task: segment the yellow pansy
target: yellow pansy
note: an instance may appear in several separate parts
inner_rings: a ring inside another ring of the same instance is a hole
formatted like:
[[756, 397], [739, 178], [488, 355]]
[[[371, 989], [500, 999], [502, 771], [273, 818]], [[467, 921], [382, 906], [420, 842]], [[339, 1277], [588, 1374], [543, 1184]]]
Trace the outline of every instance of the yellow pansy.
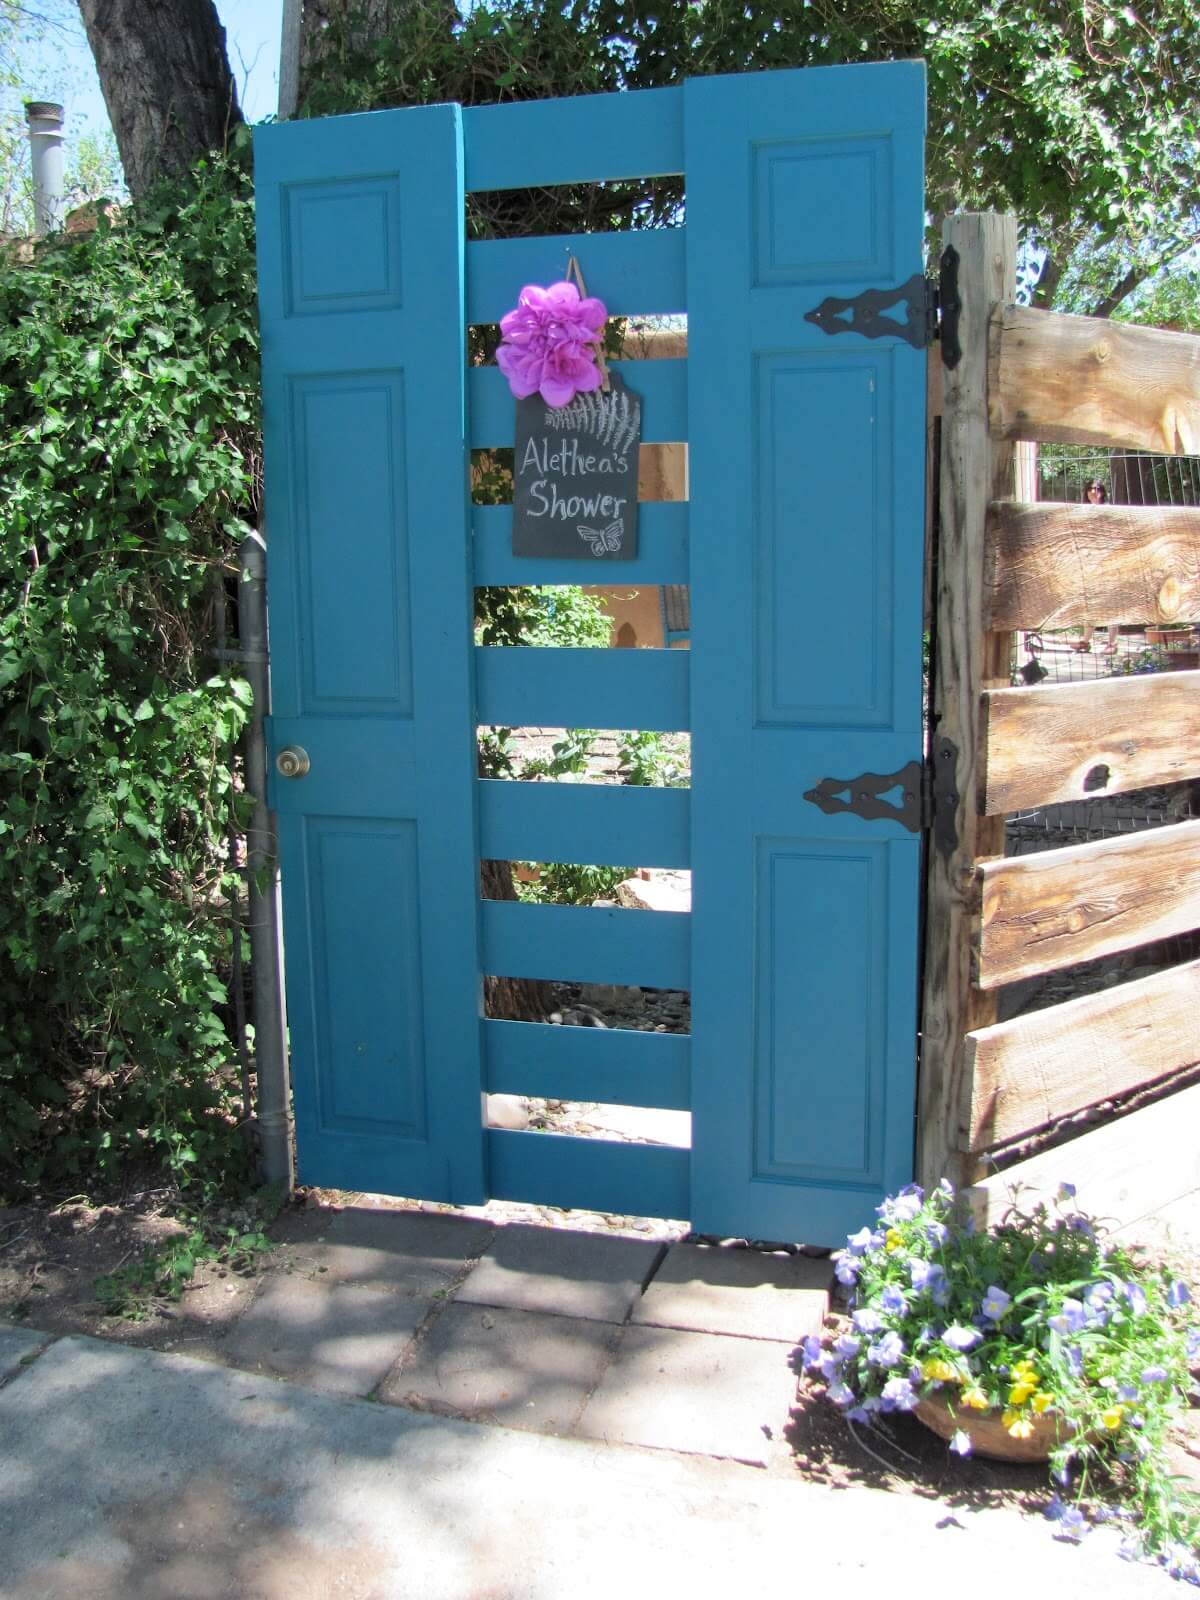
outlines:
[[1118, 1405], [1110, 1408], [1102, 1414], [1102, 1421], [1105, 1428], [1110, 1431], [1114, 1431], [1121, 1427], [1124, 1414], [1124, 1408]]
[[1036, 1382], [1023, 1380], [1012, 1386], [1008, 1394], [1008, 1403], [1015, 1406], [1023, 1404], [1034, 1392], [1036, 1388]]
[[989, 1409], [989, 1402], [985, 1392], [977, 1385], [972, 1383], [963, 1388], [961, 1398], [963, 1403], [972, 1409], [983, 1410]]
[[903, 1243], [903, 1237], [897, 1229], [893, 1228], [889, 1228], [886, 1233], [885, 1238], [885, 1246], [888, 1253], [892, 1252], [901, 1247]]
[[959, 1381], [959, 1375], [953, 1367], [946, 1361], [940, 1358], [930, 1358], [923, 1363], [922, 1371], [925, 1379], [947, 1382]]
[[[1006, 1411], [1005, 1416], [1005, 1424], [1010, 1435], [1017, 1439], [1028, 1439], [1034, 1434], [1034, 1425], [1031, 1419], [1026, 1416], [1020, 1416]], [[1013, 1420], [1009, 1421], [1010, 1416]]]
[[1053, 1404], [1054, 1397], [1052, 1393], [1044, 1391], [1040, 1391], [1034, 1394], [1031, 1404], [1035, 1413], [1042, 1414]]

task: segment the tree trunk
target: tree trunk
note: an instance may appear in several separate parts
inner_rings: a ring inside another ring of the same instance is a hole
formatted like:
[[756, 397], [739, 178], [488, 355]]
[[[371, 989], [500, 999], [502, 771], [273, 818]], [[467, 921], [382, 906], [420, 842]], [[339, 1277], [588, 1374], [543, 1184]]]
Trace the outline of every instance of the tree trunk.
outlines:
[[[485, 979], [485, 1016], [492, 1018], [537, 1021], [545, 1020], [552, 1008], [552, 997], [549, 985], [545, 981], [500, 975], [487, 975]], [[481, 863], [481, 893], [483, 898], [495, 900], [513, 900], [517, 899], [510, 862], [484, 859]]]
[[418, 18], [430, 41], [443, 35], [448, 44], [454, 24], [460, 20], [455, 0], [301, 0], [298, 78], [298, 102], [302, 107], [314, 82], [327, 74], [336, 75], [339, 63], [400, 32], [402, 20], [411, 34], [413, 21]]
[[224, 148], [230, 129], [242, 120], [236, 90], [225, 52], [225, 34], [211, 0], [78, 0], [131, 195], [137, 198], [164, 176], [182, 173], [207, 151]]

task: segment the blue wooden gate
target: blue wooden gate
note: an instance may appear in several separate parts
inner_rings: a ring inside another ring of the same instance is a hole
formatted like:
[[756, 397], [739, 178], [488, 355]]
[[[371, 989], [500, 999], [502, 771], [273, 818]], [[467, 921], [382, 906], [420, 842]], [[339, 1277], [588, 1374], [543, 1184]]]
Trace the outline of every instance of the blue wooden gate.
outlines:
[[[265, 127], [256, 136], [275, 754], [298, 777], [276, 780], [300, 1180], [464, 1203], [495, 1197], [691, 1219], [700, 1230], [831, 1243], [912, 1172], [919, 838], [891, 815], [871, 820], [806, 799], [824, 779], [896, 771], [920, 756], [925, 355], [899, 335], [807, 318], [828, 297], [899, 285], [921, 269], [924, 84], [919, 63], [709, 78], [666, 90], [472, 109], [442, 106]], [[691, 585], [691, 651], [474, 648], [472, 587], [581, 581], [580, 563], [512, 557], [510, 508], [470, 506], [468, 450], [512, 444], [515, 408], [499, 370], [465, 366], [465, 325], [496, 322], [525, 282], [553, 282], [574, 253], [612, 315], [688, 314], [688, 359], [627, 363], [623, 375], [644, 397], [644, 441], [688, 441], [691, 502], [642, 506], [640, 554], [619, 569], [620, 583]], [[689, 791], [476, 779], [478, 725], [691, 729], [694, 777]], [[654, 232], [463, 243], [466, 193], [683, 173], [687, 226]], [[482, 974], [692, 989], [691, 1037], [483, 1019]], [[691, 867], [694, 911], [684, 914], [480, 901], [479, 858]], [[692, 1111], [692, 1150], [485, 1128], [485, 1090]]]

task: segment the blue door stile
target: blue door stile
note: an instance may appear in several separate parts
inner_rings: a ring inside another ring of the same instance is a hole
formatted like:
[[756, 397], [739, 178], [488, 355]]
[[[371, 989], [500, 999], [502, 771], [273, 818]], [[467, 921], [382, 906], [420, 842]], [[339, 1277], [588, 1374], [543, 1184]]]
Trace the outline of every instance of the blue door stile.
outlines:
[[692, 1225], [701, 1230], [830, 1245], [869, 1218], [883, 1193], [911, 1178], [920, 839], [895, 822], [826, 815], [803, 798], [823, 777], [892, 771], [921, 756], [921, 582], [923, 557], [925, 353], [894, 337], [829, 336], [804, 318], [826, 297], [897, 285], [922, 268], [924, 75], [921, 63], [708, 78], [686, 84], [693, 779]]
[[300, 746], [312, 763], [306, 777], [273, 780], [283, 871], [286, 966], [300, 1181], [465, 1203], [484, 1200], [478, 881], [465, 411], [464, 162], [460, 109], [441, 106], [263, 127], [255, 135], [273, 690], [272, 753]]

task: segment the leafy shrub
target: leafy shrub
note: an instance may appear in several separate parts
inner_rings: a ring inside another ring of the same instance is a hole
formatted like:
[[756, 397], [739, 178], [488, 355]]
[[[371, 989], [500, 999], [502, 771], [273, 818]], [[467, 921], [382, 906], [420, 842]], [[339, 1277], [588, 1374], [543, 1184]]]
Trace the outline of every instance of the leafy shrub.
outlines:
[[15, 1183], [47, 1182], [90, 1169], [114, 1175], [132, 1158], [151, 1157], [183, 1179], [199, 1162], [210, 1182], [233, 1170], [241, 1157], [232, 1126], [232, 1049], [223, 1013], [229, 952], [227, 834], [244, 807], [235, 778], [234, 746], [250, 710], [249, 688], [210, 656], [217, 594], [229, 576], [255, 500], [258, 369], [251, 192], [246, 141], [231, 158], [201, 165], [188, 184], [167, 189], [87, 239], [46, 242], [29, 265], [0, 260], [0, 1144], [0, 1177]]

